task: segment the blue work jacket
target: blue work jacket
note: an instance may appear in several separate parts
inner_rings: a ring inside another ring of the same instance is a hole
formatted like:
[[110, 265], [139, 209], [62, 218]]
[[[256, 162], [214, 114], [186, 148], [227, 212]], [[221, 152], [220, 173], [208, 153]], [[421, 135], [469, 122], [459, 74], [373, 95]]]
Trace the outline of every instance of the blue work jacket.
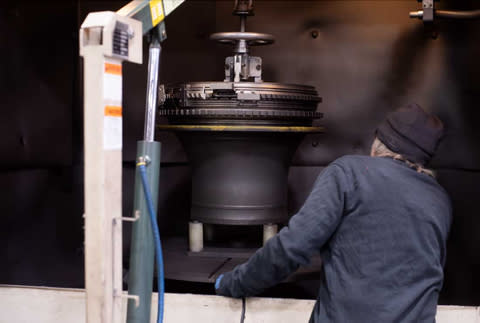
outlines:
[[330, 164], [318, 177], [310, 194], [302, 208], [276, 236], [271, 239], [248, 260], [223, 276], [217, 290], [217, 294], [234, 297], [253, 296], [282, 281], [301, 265], [307, 265], [312, 255], [320, 252], [323, 263], [318, 299], [313, 310], [310, 323], [434, 322], [438, 298], [443, 283], [443, 268], [446, 257], [446, 242], [451, 222], [451, 204], [448, 195], [433, 177], [416, 171], [403, 162], [383, 157], [345, 156]]

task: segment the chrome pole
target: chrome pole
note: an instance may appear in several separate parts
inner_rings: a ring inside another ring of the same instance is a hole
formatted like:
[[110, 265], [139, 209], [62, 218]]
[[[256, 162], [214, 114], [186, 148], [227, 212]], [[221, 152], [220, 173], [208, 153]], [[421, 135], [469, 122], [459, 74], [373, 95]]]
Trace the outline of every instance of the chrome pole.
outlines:
[[157, 103], [158, 86], [159, 70], [160, 56], [161, 52], [161, 46], [159, 41], [157, 37], [152, 37], [149, 49], [148, 76], [147, 86], [146, 103], [145, 121], [144, 128], [144, 141], [149, 142], [153, 142], [155, 133], [155, 123]]

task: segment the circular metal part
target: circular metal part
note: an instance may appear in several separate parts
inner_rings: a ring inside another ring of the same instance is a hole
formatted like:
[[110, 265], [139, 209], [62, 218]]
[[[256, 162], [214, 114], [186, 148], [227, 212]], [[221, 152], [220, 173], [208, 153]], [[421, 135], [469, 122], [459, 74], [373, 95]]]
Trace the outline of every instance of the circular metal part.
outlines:
[[288, 133], [292, 132], [299, 133], [324, 133], [326, 128], [322, 127], [311, 127], [277, 126], [252, 126], [244, 125], [246, 126], [238, 125], [158, 125], [157, 129], [165, 131], [201, 131], [224, 132], [281, 132]]
[[[250, 123], [259, 125], [267, 123], [283, 124], [287, 125], [292, 123], [295, 120], [303, 124], [309, 123], [314, 118], [320, 118], [323, 114], [318, 112], [300, 111], [286, 111], [238, 109], [177, 109], [175, 110], [163, 110], [159, 111], [159, 115], [168, 117], [173, 120], [175, 118], [185, 120], [187, 116], [189, 123], [196, 123], [200, 120], [205, 123], [219, 124], [222, 127], [224, 122], [226, 123], [235, 123], [242, 124], [251, 119]], [[290, 127], [286, 126], [283, 128], [292, 128]], [[271, 130], [280, 131], [277, 129], [273, 129]], [[251, 131], [256, 129], [247, 129]], [[264, 130], [269, 131], [269, 129]]]
[[300, 141], [304, 137], [304, 133], [244, 132], [176, 132], [184, 147], [192, 167], [192, 194], [191, 219], [204, 223], [228, 225], [262, 225], [268, 223], [286, 223], [288, 219], [287, 207], [288, 179], [288, 170], [291, 159]]
[[192, 166], [192, 196], [191, 219], [207, 224], [236, 225], [257, 225], [285, 223], [288, 219], [287, 207], [288, 171], [291, 159], [300, 142], [307, 133], [323, 133], [325, 128], [312, 126], [313, 120], [323, 117], [316, 109], [321, 99], [314, 87], [301, 85], [260, 82], [194, 82], [164, 86], [164, 102], [158, 113], [169, 120], [170, 125], [159, 125], [158, 129], [175, 131], [184, 147]]
[[234, 44], [242, 40], [246, 41], [249, 46], [266, 45], [274, 43], [275, 39], [273, 35], [264, 33], [248, 32], [221, 32], [219, 33], [215, 33], [210, 36], [210, 39], [226, 44]]
[[158, 110], [161, 116], [166, 116], [171, 124], [220, 125], [281, 126], [311, 126], [313, 119], [321, 118], [323, 114], [316, 111], [317, 106], [321, 99], [314, 88], [309, 86], [261, 82], [194, 82], [190, 83], [167, 85], [165, 89], [165, 100], [162, 108]]

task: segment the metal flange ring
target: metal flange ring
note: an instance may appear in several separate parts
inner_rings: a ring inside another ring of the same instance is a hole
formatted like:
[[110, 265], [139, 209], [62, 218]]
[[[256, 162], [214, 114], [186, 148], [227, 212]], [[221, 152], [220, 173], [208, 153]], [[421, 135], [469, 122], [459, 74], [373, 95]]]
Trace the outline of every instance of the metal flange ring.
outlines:
[[179, 125], [161, 124], [156, 127], [161, 131], [195, 131], [218, 132], [259, 132], [282, 133], [304, 133], [308, 134], [321, 133], [325, 133], [327, 129], [323, 127], [307, 126], [269, 126], [261, 125], [263, 126], [249, 125]]
[[218, 33], [215, 33], [210, 36], [210, 39], [217, 41], [221, 43], [230, 44], [234, 44], [241, 40], [245, 40], [249, 46], [266, 45], [274, 43], [275, 39], [273, 35], [269, 34], [262, 33], [248, 32], [222, 32]]

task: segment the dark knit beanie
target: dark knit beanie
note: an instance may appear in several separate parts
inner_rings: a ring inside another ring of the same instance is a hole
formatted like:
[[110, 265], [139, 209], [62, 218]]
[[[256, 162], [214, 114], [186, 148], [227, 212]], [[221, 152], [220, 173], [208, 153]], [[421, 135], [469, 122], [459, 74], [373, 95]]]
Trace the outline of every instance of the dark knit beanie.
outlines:
[[376, 130], [376, 134], [380, 141], [384, 143], [390, 150], [399, 154], [412, 162], [424, 165], [428, 163], [433, 156], [440, 140], [443, 135], [444, 129], [442, 121], [435, 116], [427, 113], [417, 104], [413, 103], [399, 109], [388, 115], [386, 119]]

